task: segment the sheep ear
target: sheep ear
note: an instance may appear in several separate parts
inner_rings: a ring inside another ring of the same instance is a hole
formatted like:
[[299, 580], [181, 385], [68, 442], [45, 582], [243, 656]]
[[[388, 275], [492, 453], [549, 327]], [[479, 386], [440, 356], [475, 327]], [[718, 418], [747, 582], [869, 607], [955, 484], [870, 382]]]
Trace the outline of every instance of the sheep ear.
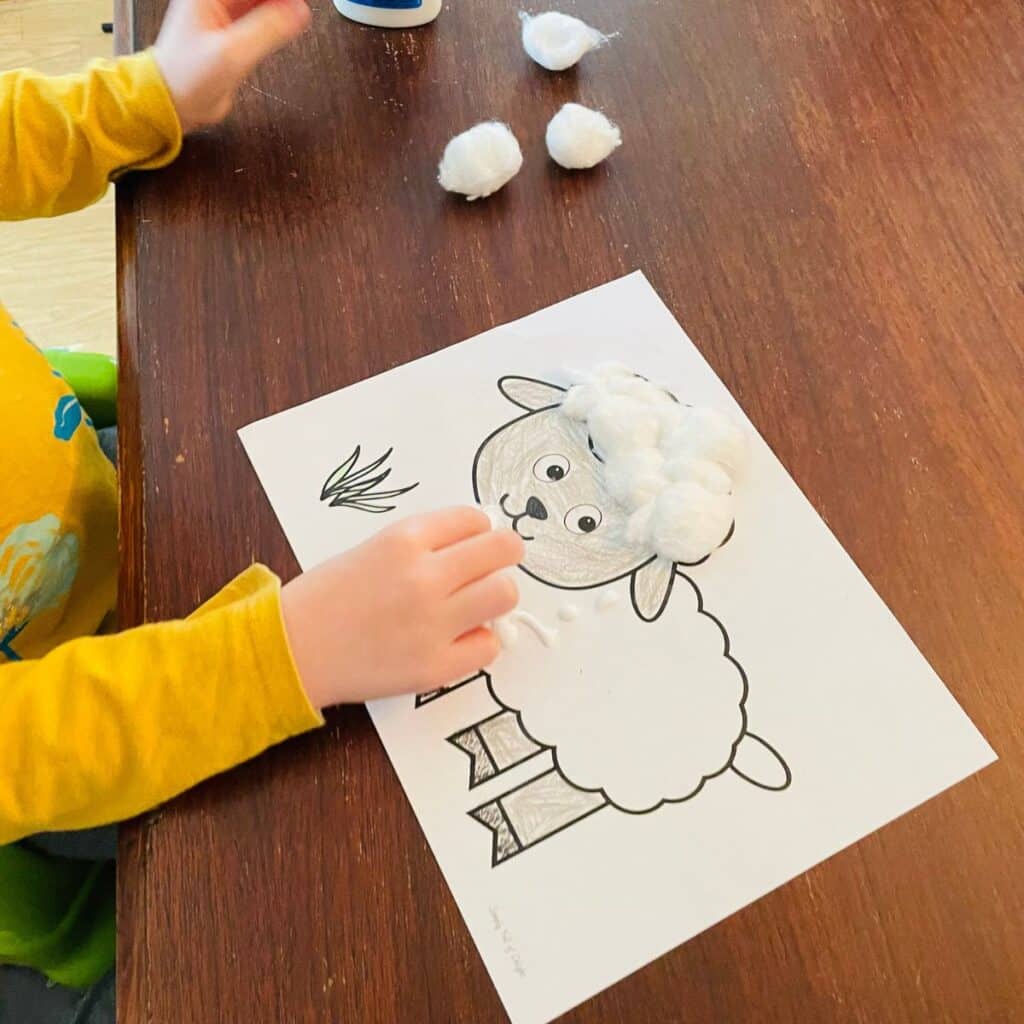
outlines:
[[760, 788], [773, 791], [780, 791], [788, 788], [792, 780], [791, 772], [787, 764], [773, 747], [757, 735], [747, 732], [741, 739], [737, 747], [730, 767], [732, 771], [748, 782]]
[[659, 618], [667, 605], [675, 579], [675, 569], [673, 563], [660, 558], [656, 558], [646, 563], [635, 571], [631, 578], [630, 590], [633, 607], [639, 617], [646, 622], [654, 622]]
[[536, 411], [555, 406], [561, 403], [565, 396], [565, 389], [553, 384], [530, 378], [518, 376], [504, 376], [498, 382], [498, 387], [502, 394], [512, 403], [528, 411]]

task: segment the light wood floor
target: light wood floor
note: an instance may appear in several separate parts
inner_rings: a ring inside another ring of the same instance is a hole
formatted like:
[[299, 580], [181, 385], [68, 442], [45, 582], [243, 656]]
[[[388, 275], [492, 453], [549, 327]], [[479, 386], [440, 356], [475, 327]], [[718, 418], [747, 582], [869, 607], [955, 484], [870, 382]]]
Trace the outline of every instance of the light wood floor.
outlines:
[[[0, 224], [0, 298], [34, 341], [41, 346], [64, 345], [113, 354], [116, 346], [115, 280], [113, 188], [102, 201], [92, 208], [59, 219]], [[112, 55], [112, 37], [101, 33], [101, 23], [113, 19], [113, 0], [0, 0], [0, 72], [25, 65], [54, 75], [77, 70], [93, 58]]]

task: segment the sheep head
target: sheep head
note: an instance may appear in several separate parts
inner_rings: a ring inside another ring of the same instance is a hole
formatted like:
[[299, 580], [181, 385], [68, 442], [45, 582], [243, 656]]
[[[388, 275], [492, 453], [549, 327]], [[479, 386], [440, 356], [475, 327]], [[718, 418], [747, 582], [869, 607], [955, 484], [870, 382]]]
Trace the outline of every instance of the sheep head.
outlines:
[[551, 383], [508, 375], [497, 384], [504, 397], [525, 412], [490, 435], [481, 446], [473, 463], [474, 492], [479, 504], [500, 509], [525, 542], [525, 556], [520, 568], [541, 582], [564, 589], [590, 589], [630, 576], [634, 607], [642, 619], [654, 620], [665, 607], [674, 577], [674, 564], [658, 557], [649, 546], [629, 540], [627, 528], [628, 511], [607, 492], [600, 457], [592, 445], [585, 425], [562, 414], [560, 408], [566, 390]]

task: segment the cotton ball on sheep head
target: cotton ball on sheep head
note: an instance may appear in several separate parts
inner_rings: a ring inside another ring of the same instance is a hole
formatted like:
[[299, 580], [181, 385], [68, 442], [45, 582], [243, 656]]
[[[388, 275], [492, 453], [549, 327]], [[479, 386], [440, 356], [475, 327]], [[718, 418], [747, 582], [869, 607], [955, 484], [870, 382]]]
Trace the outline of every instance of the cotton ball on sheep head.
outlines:
[[727, 539], [734, 521], [735, 501], [733, 495], [710, 492], [697, 481], [688, 480], [670, 485], [631, 516], [627, 529], [627, 537], [632, 543], [647, 544], [663, 558], [686, 565], [698, 564]]
[[602, 113], [575, 103], [568, 103], [550, 120], [546, 134], [546, 144], [551, 158], [565, 169], [576, 170], [592, 168], [610, 156], [622, 143], [621, 130]]
[[733, 528], [735, 512], [734, 482], [745, 461], [747, 452], [746, 433], [718, 410], [682, 405], [667, 389], [614, 364], [577, 377], [560, 407], [567, 419], [583, 424], [595, 457], [600, 460], [604, 486], [626, 514], [624, 538], [629, 546], [649, 551], [669, 561], [693, 565], [701, 561], [727, 540]]
[[604, 474], [605, 483], [610, 494], [618, 501], [630, 508], [641, 507], [653, 501], [668, 485], [670, 481], [666, 478], [664, 458], [657, 450], [642, 450], [627, 454], [607, 463]]
[[523, 24], [522, 38], [524, 49], [535, 62], [550, 71], [563, 71], [575, 65], [589, 52], [607, 42], [609, 37], [577, 18], [557, 12], [547, 12], [536, 16], [531, 16], [525, 13], [519, 14]]
[[523, 156], [519, 143], [509, 127], [499, 122], [483, 122], [459, 134], [448, 143], [439, 166], [439, 182], [446, 191], [463, 194], [471, 201], [489, 196], [503, 187], [519, 172], [523, 163]]
[[749, 456], [748, 436], [737, 423], [716, 410], [704, 407], [687, 407], [674, 430], [667, 433], [666, 444], [674, 456], [709, 459], [722, 467], [732, 476], [737, 476], [744, 470]]

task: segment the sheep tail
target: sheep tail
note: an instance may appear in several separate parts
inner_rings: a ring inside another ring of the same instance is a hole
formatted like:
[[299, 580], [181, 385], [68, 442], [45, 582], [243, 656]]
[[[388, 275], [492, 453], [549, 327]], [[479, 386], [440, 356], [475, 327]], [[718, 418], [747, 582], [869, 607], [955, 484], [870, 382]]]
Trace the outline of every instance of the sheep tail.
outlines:
[[730, 767], [733, 772], [751, 784], [766, 790], [779, 791], [787, 789], [793, 780], [790, 768], [780, 754], [766, 741], [753, 733], [747, 732], [738, 744]]

